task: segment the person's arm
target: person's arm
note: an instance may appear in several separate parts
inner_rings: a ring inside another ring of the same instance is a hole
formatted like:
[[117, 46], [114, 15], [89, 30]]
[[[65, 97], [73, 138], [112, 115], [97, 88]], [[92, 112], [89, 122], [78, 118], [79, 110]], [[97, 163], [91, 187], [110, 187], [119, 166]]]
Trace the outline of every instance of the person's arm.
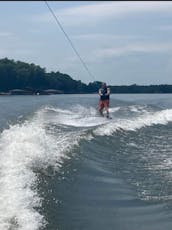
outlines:
[[107, 95], [110, 95], [110, 88], [107, 88]]
[[103, 95], [101, 91], [101, 89], [99, 89], [99, 95], [102, 96]]

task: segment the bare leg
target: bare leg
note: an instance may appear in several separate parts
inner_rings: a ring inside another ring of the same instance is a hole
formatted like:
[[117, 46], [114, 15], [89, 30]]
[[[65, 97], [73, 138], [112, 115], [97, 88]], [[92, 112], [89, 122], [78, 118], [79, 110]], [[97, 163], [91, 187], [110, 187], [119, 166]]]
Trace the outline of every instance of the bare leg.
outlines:
[[99, 112], [101, 116], [104, 116], [103, 113], [104, 106], [100, 100], [99, 103]]
[[103, 115], [103, 108], [99, 108], [99, 112], [102, 117]]
[[106, 113], [106, 117], [109, 118], [109, 108], [107, 107], [105, 107]]

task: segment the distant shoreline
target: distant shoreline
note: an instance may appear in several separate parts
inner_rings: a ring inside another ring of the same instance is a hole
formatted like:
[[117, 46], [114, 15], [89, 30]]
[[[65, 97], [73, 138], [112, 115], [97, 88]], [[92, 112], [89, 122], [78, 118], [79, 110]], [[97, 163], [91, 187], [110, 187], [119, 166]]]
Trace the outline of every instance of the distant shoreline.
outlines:
[[[45, 92], [37, 93], [29, 92], [31, 93], [16, 93], [4, 92], [0, 92], [0, 96], [43, 96], [47, 95], [45, 96], [54, 95], [63, 95], [61, 94], [65, 95], [76, 94], [74, 95], [87, 94], [98, 94], [98, 92], [88, 93], [82, 92], [84, 93], [63, 93], [65, 92], [61, 93], [49, 93]], [[172, 92], [166, 92], [168, 93], [160, 92], [115, 92], [117, 93], [111, 92], [111, 94], [172, 94]]]
[[[53, 72], [46, 72], [46, 69], [32, 63], [30, 64], [24, 62], [11, 60], [7, 58], [2, 58], [4, 59], [0, 59], [0, 95], [43, 95], [66, 94], [91, 94], [98, 93], [98, 91], [101, 87], [102, 83], [101, 81], [96, 81], [86, 84], [79, 80], [75, 80], [67, 74], [60, 73], [59, 71]], [[112, 94], [167, 94], [172, 93], [172, 85], [165, 84], [155, 85], [139, 85], [135, 84], [129, 85], [110, 85], [106, 82]]]

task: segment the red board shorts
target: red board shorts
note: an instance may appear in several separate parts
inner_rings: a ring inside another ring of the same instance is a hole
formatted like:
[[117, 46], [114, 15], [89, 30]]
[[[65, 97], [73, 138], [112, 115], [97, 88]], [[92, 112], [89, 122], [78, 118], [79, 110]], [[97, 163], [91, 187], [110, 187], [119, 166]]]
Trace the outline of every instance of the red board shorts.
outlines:
[[99, 108], [101, 109], [110, 107], [109, 106], [109, 100], [100, 100], [99, 103]]

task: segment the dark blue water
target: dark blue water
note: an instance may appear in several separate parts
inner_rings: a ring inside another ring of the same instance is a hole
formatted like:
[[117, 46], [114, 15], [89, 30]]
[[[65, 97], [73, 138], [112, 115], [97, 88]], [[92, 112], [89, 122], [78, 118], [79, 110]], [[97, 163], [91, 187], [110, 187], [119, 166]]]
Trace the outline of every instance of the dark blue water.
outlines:
[[111, 120], [101, 117], [97, 114], [98, 95], [63, 95], [41, 96], [4, 96], [0, 97], [1, 110], [0, 117], [0, 230], [7, 230], [58, 230], [135, 230], [139, 229], [146, 230], [172, 230], [172, 224], [172, 108], [172, 95], [115, 95], [111, 96], [111, 104], [110, 108]]

